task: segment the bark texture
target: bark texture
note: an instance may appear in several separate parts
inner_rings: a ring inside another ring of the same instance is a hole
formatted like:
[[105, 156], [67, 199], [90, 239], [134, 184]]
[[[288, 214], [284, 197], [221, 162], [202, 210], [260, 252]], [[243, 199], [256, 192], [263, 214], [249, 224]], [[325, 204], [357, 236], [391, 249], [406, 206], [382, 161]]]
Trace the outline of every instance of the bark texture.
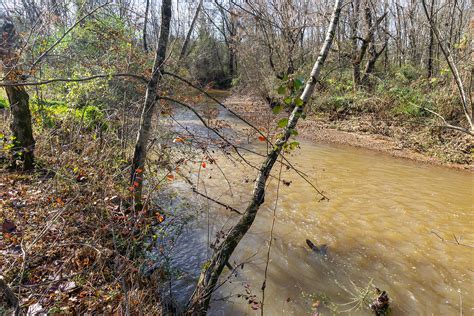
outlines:
[[14, 24], [7, 20], [2, 27], [2, 38], [0, 44], [0, 54], [4, 67], [5, 80], [8, 85], [5, 88], [8, 98], [12, 117], [11, 128], [13, 138], [13, 167], [21, 167], [17, 162], [21, 160], [23, 170], [31, 170], [34, 166], [34, 153], [35, 141], [33, 136], [31, 116], [29, 105], [29, 96], [24, 86], [14, 84], [22, 82], [22, 73], [17, 50], [19, 39]]
[[281, 152], [283, 147], [288, 141], [292, 132], [295, 128], [305, 106], [313, 92], [322, 67], [331, 47], [342, 6], [342, 0], [337, 0], [334, 9], [324, 43], [310, 76], [303, 93], [300, 97], [304, 105], [294, 107], [289, 119], [288, 125], [285, 129], [283, 134], [276, 142], [272, 150], [267, 156], [260, 168], [252, 194], [252, 198], [247, 207], [245, 212], [237, 224], [231, 230], [225, 239], [216, 250], [207, 267], [202, 273], [188, 305], [186, 315], [203, 315], [207, 312], [212, 294], [218, 281], [219, 277], [230, 258], [233, 252], [241, 240], [250, 228], [264, 199], [265, 193], [265, 185], [269, 176], [273, 166]]

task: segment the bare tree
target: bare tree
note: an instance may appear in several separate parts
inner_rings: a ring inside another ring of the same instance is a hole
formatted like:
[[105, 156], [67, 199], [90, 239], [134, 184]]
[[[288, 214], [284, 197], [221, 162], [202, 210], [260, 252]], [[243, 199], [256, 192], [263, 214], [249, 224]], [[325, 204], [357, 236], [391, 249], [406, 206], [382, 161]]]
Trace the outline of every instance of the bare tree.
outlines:
[[[385, 49], [386, 47], [386, 42], [381, 49], [377, 51], [375, 40], [375, 33], [381, 23], [385, 17], [386, 13], [383, 14], [374, 21], [373, 22], [372, 10], [367, 2], [364, 11], [364, 18], [366, 26], [366, 31], [363, 37], [358, 36], [360, 8], [360, 0], [356, 0], [353, 2], [352, 23], [352, 33], [353, 57], [352, 61], [353, 71], [353, 76], [354, 88], [368, 83], [369, 76], [374, 70], [376, 62]], [[363, 74], [361, 70], [361, 65], [366, 55], [367, 51], [369, 51], [369, 55]], [[361, 42], [360, 47], [359, 46], [359, 41]]]
[[[428, 56], [427, 63], [427, 75], [430, 79], [433, 75], [433, 61], [434, 55], [433, 57], [434, 51], [434, 33], [433, 28], [430, 27], [429, 36]], [[431, 20], [434, 18], [434, 14], [435, 0], [431, 0], [429, 19]]]
[[231, 230], [225, 239], [217, 248], [207, 267], [202, 273], [189, 303], [187, 311], [187, 315], [201, 315], [206, 313], [209, 305], [210, 299], [222, 271], [235, 249], [252, 225], [260, 207], [264, 200], [266, 183], [272, 169], [284, 146], [289, 140], [293, 130], [296, 128], [297, 123], [303, 112], [304, 107], [309, 100], [313, 92], [323, 65], [328, 55], [334, 37], [340, 14], [343, 0], [337, 0], [334, 9], [331, 20], [324, 43], [305, 88], [299, 99], [299, 104], [293, 104], [295, 105], [283, 134], [276, 142], [260, 168], [252, 195], [252, 198], [247, 207], [245, 212], [237, 224]]
[[147, 152], [147, 145], [151, 128], [151, 124], [155, 107], [157, 100], [157, 90], [164, 70], [164, 66], [168, 44], [172, 11], [172, 0], [163, 0], [161, 10], [161, 23], [160, 34], [150, 81], [148, 82], [144, 104], [140, 120], [140, 125], [135, 146], [134, 154], [131, 171], [131, 184], [134, 188], [135, 203], [141, 205], [142, 189], [145, 163]]
[[203, 0], [200, 0], [196, 9], [195, 13], [188, 31], [184, 42], [180, 53], [179, 60], [181, 60], [185, 57], [187, 53], [188, 47], [193, 31], [201, 10], [203, 4]]
[[456, 85], [458, 89], [460, 99], [465, 118], [469, 126], [467, 129], [458, 126], [454, 126], [449, 124], [443, 119], [447, 127], [462, 131], [474, 136], [473, 113], [472, 108], [469, 104], [470, 101], [467, 97], [462, 79], [456, 64], [451, 53], [449, 46], [442, 42], [440, 33], [435, 23], [432, 15], [430, 14], [426, 4], [426, 0], [422, 0], [423, 9], [427, 18], [431, 28], [438, 43], [440, 49], [445, 59], [454, 78]]
[[147, 29], [149, 10], [150, 4], [150, 0], [146, 0], [145, 14], [144, 18], [143, 33], [143, 44], [145, 52], [149, 51], [148, 50], [147, 39]]

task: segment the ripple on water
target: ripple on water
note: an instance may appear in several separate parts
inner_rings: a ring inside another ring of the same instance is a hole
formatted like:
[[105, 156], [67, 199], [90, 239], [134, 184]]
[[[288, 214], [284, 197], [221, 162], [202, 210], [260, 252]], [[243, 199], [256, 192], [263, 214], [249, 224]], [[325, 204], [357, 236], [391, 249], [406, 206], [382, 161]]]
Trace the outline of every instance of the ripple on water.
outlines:
[[[474, 214], [472, 203], [473, 183], [471, 175], [443, 168], [423, 165], [364, 150], [324, 145], [312, 145], [302, 141], [302, 149], [290, 159], [313, 178], [317, 175], [317, 185], [330, 196], [330, 201], [318, 202], [319, 198], [307, 184], [289, 171], [283, 171], [283, 178], [293, 183], [288, 187], [282, 185], [279, 197], [277, 216], [266, 294], [266, 315], [303, 315], [309, 313], [311, 303], [301, 293], [324, 293], [337, 303], [347, 302], [349, 295], [343, 288], [351, 288], [351, 282], [364, 287], [372, 278], [376, 285], [388, 291], [393, 301], [395, 315], [453, 315], [459, 313], [459, 289], [461, 290], [465, 313], [473, 310], [472, 281], [474, 277], [472, 267], [473, 249], [442, 241], [431, 231], [436, 231], [443, 239], [453, 241], [453, 233], [465, 243], [474, 244], [473, 222]], [[249, 234], [241, 243], [232, 259], [239, 262], [251, 256], [252, 260], [231, 284], [223, 286], [217, 296], [242, 292], [242, 283], [251, 283], [253, 294], [259, 294], [264, 270], [268, 239], [274, 205], [276, 185], [274, 180], [268, 187], [265, 204]], [[183, 238], [182, 253], [175, 258], [175, 263], [184, 267], [196, 275], [206, 256], [207, 218], [203, 217], [198, 229], [188, 233], [193, 238]], [[226, 164], [223, 159], [221, 166], [234, 185], [233, 205], [243, 210], [253, 183], [243, 184], [244, 176], [255, 172]], [[252, 314], [248, 306], [242, 299], [231, 297], [232, 303], [219, 301], [213, 303], [213, 313], [218, 316], [220, 311], [230, 315]], [[212, 180], [205, 178], [208, 194], [220, 197], [223, 192], [217, 171], [209, 168], [203, 173], [212, 175]], [[305, 241], [307, 237], [317, 244], [328, 243], [330, 256], [324, 261], [306, 248]], [[226, 222], [227, 229], [233, 221], [227, 222], [228, 212], [217, 208], [211, 210], [212, 233]]]

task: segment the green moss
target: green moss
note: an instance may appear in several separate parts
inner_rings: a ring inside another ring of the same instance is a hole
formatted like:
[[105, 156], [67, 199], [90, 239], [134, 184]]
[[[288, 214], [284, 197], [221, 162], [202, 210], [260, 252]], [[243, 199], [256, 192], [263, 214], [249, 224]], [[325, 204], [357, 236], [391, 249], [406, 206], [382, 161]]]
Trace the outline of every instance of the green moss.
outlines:
[[9, 108], [9, 104], [7, 100], [2, 98], [0, 98], [0, 109], [2, 109]]

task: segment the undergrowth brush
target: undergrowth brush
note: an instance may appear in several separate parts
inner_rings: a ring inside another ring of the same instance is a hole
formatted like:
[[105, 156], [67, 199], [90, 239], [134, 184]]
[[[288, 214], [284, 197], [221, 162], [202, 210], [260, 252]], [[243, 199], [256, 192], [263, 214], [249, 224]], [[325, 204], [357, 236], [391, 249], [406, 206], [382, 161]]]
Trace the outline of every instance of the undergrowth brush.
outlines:
[[146, 279], [141, 272], [144, 266], [153, 264], [147, 261], [143, 244], [154, 225], [159, 225], [161, 216], [158, 208], [151, 206], [137, 212], [128, 202], [128, 173], [126, 160], [116, 133], [111, 130], [93, 129], [77, 124], [77, 117], [66, 117], [54, 124], [39, 127], [36, 147], [37, 168], [30, 173], [9, 172], [5, 142], [8, 138], [8, 120], [4, 120], [0, 127], [0, 131], [3, 135], [2, 159], [0, 175], [0, 220], [2, 227], [0, 238], [0, 261], [1, 273], [20, 299], [22, 310], [38, 313], [57, 314], [140, 314], [161, 314], [158, 292], [159, 280]]

